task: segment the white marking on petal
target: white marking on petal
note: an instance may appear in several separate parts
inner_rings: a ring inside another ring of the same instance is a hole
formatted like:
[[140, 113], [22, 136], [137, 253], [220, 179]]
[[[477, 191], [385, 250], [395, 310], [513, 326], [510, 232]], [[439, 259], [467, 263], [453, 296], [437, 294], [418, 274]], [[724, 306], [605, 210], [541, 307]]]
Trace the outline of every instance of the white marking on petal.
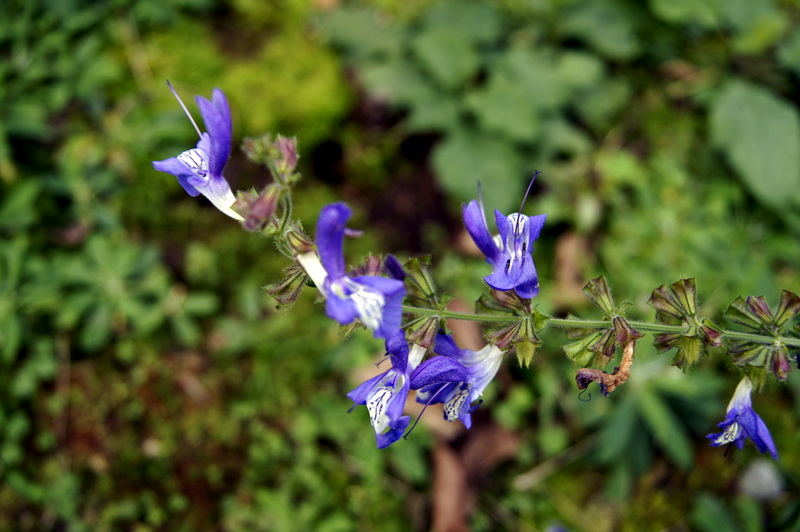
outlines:
[[739, 437], [741, 430], [741, 426], [736, 422], [731, 423], [725, 430], [713, 443], [717, 445], [722, 445], [732, 443], [736, 441]]
[[176, 157], [177, 159], [187, 166], [194, 174], [201, 178], [206, 179], [208, 175], [209, 167], [209, 156], [202, 150], [195, 148], [185, 151]]
[[449, 401], [443, 405], [444, 411], [444, 416], [446, 420], [451, 421], [458, 419], [461, 409], [466, 402], [469, 396], [468, 387], [463, 388], [453, 397]]
[[345, 277], [340, 283], [336, 283], [338, 286], [332, 288], [335, 294], [341, 298], [348, 298], [352, 300], [355, 306], [361, 320], [369, 329], [376, 330], [380, 327], [383, 320], [383, 310], [385, 303], [385, 299], [382, 294], [364, 285], [358, 283], [349, 278]]
[[401, 390], [405, 380], [405, 376], [401, 374], [396, 377], [394, 385], [385, 385], [374, 390], [369, 396], [366, 403], [370, 416], [370, 420], [376, 434], [380, 434], [389, 429], [389, 424], [391, 420], [387, 414], [389, 403], [397, 391]]

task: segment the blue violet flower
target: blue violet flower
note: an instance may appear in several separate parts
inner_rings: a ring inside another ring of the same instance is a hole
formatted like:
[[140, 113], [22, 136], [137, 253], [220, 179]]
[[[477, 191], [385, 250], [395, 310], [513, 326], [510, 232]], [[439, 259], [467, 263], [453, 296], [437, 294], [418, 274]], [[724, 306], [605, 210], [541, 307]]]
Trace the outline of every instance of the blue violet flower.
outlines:
[[235, 198], [223, 174], [224, 167], [230, 155], [232, 136], [232, 124], [229, 106], [225, 96], [221, 90], [215, 88], [212, 93], [212, 101], [197, 95], [196, 100], [208, 132], [201, 132], [188, 110], [172, 87], [168, 84], [201, 138], [195, 148], [185, 151], [179, 155], [162, 161], [154, 161], [153, 166], [158, 170], [174, 175], [189, 195], [194, 197], [202, 193], [223, 213], [237, 220], [243, 220], [242, 216], [231, 209]]
[[752, 408], [751, 397], [753, 386], [751, 380], [745, 376], [738, 385], [728, 406], [726, 419], [717, 425], [725, 430], [721, 432], [707, 435], [707, 438], [711, 439], [711, 445], [715, 447], [735, 443], [739, 449], [743, 448], [745, 439], [750, 438], [763, 455], [768, 450], [774, 459], [778, 461], [778, 455], [776, 447], [767, 426]]
[[514, 290], [522, 298], [529, 299], [535, 297], [539, 291], [538, 275], [531, 254], [533, 243], [538, 237], [546, 219], [546, 215], [528, 216], [516, 212], [505, 217], [500, 211], [495, 210], [495, 219], [500, 237], [492, 237], [489, 230], [479, 190], [479, 199], [462, 206], [462, 213], [466, 228], [476, 245], [487, 258], [487, 262], [494, 267], [491, 275], [484, 277], [484, 281], [492, 288], [502, 291]]
[[383, 373], [366, 381], [346, 395], [356, 404], [367, 406], [371, 423], [376, 434], [377, 447], [381, 449], [391, 445], [402, 436], [410, 421], [410, 416], [403, 415], [404, 406], [410, 389], [410, 374], [416, 368], [426, 350], [418, 345], [413, 345], [410, 353], [404, 331], [399, 331], [386, 341], [386, 348], [392, 367]]
[[319, 257], [313, 252], [298, 255], [297, 259], [326, 298], [326, 312], [328, 316], [343, 325], [350, 323], [358, 317], [364, 325], [373, 330], [376, 338], [390, 339], [400, 328], [405, 287], [402, 280], [368, 275], [351, 277], [346, 274], [343, 250], [343, 240], [347, 230], [346, 223], [351, 216], [351, 208], [340, 202], [324, 206], [318, 219], [316, 240]]
[[471, 414], [480, 404], [472, 404], [478, 401], [486, 387], [496, 375], [504, 356], [503, 351], [495, 345], [489, 344], [477, 351], [459, 349], [454, 341], [450, 336], [438, 334], [433, 349], [438, 355], [422, 363], [413, 373], [411, 379], [411, 388], [417, 390], [416, 401], [426, 404], [442, 403], [444, 407], [444, 418], [449, 421], [458, 419], [469, 429], [471, 425]]

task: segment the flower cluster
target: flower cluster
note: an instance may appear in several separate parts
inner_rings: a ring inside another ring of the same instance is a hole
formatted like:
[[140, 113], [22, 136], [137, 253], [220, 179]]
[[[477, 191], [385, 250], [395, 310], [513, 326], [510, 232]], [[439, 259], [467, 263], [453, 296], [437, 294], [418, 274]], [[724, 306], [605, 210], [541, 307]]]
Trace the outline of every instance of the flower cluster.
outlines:
[[[493, 212], [498, 235], [491, 234], [479, 189], [478, 198], [461, 206], [465, 227], [493, 270], [482, 279], [493, 290], [478, 301], [478, 308], [486, 311], [499, 325], [485, 336], [490, 342], [478, 351], [459, 348], [452, 337], [440, 331], [449, 312], [436, 294], [431, 271], [418, 260], [407, 262], [405, 270], [394, 257], [368, 259], [364, 269], [347, 270], [344, 255], [344, 237], [358, 234], [347, 227], [353, 211], [342, 202], [324, 205], [317, 220], [315, 241], [305, 234], [299, 221], [291, 220], [291, 186], [298, 181], [296, 140], [269, 136], [245, 141], [244, 150], [252, 160], [265, 163], [276, 180], [261, 191], [249, 190], [235, 197], [222, 172], [231, 153], [232, 121], [227, 99], [220, 89], [213, 89], [211, 100], [195, 97], [207, 131], [202, 132], [170, 84], [170, 88], [201, 138], [194, 148], [153, 164], [156, 169], [173, 175], [190, 196], [205, 195], [222, 213], [242, 222], [243, 228], [274, 237], [279, 250], [297, 262], [288, 268], [286, 279], [267, 288], [281, 305], [291, 306], [309, 278], [325, 300], [325, 314], [343, 326], [362, 324], [383, 340], [390, 367], [346, 394], [355, 404], [366, 406], [379, 448], [387, 447], [405, 435], [411, 419], [403, 410], [413, 391], [416, 401], [425, 405], [442, 404], [446, 421], [460, 420], [468, 429], [485, 389], [494, 378], [507, 353], [516, 348], [519, 361], [528, 365], [539, 342], [540, 321], [570, 327], [578, 320], [556, 319], [540, 314], [530, 300], [539, 294], [539, 279], [531, 253], [547, 216]], [[763, 420], [751, 408], [752, 377], [760, 387], [769, 373], [784, 381], [790, 370], [789, 360], [800, 358], [799, 296], [784, 290], [778, 308], [773, 314], [763, 297], [737, 298], [725, 314], [726, 318], [746, 328], [748, 332], [724, 331], [697, 314], [696, 287], [691, 278], [655, 290], [649, 302], [656, 310], [656, 346], [662, 351], [677, 349], [675, 364], [685, 368], [697, 362], [707, 348], [725, 345], [737, 364], [750, 366], [730, 401], [720, 432], [707, 435], [713, 447], [734, 444], [741, 450], [746, 439], [751, 439], [760, 452], [778, 458], [777, 448]], [[578, 369], [577, 382], [581, 389], [598, 381], [605, 396], [629, 378], [636, 340], [643, 336], [630, 325], [612, 299], [604, 279], [598, 277], [583, 290], [607, 317], [601, 322], [584, 322], [569, 333], [578, 339], [564, 348], [568, 356], [583, 365], [593, 361], [609, 362], [621, 347], [624, 355], [613, 373], [588, 368]], [[404, 300], [410, 305], [412, 319], [403, 324]]]
[[355, 404], [367, 406], [379, 448], [383, 448], [398, 440], [407, 428], [410, 418], [403, 413], [406, 399], [412, 390], [417, 390], [416, 401], [426, 404], [443, 403], [445, 420], [461, 420], [468, 429], [471, 425], [471, 416], [483, 391], [498, 371], [505, 352], [490, 343], [478, 352], [459, 349], [450, 335], [438, 334], [432, 351], [436, 355], [422, 362], [427, 349], [417, 344], [409, 344], [401, 327], [402, 303], [405, 293], [402, 270], [394, 258], [387, 261], [389, 277], [366, 275], [353, 276], [346, 272], [343, 251], [344, 238], [350, 231], [346, 226], [352, 212], [344, 203], [333, 203], [322, 208], [317, 225], [316, 244], [317, 249], [298, 254], [297, 259], [326, 299], [326, 314], [343, 326], [357, 319], [374, 332], [375, 337], [385, 339], [386, 353], [392, 366], [383, 373], [364, 382], [347, 395]]

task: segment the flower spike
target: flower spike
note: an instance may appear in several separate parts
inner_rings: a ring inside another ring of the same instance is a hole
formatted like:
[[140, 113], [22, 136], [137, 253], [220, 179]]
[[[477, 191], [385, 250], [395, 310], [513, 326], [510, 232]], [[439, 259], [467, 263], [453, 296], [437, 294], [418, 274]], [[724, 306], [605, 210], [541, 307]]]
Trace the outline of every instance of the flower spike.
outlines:
[[232, 210], [235, 198], [223, 174], [224, 167], [230, 155], [232, 134], [232, 124], [229, 106], [224, 93], [218, 89], [213, 89], [211, 101], [199, 96], [195, 97], [208, 132], [201, 132], [195, 121], [171, 84], [167, 83], [201, 138], [195, 148], [185, 151], [177, 156], [161, 161], [154, 161], [153, 166], [158, 170], [174, 175], [189, 195], [195, 197], [201, 193], [212, 202], [223, 213], [241, 222], [244, 217]]

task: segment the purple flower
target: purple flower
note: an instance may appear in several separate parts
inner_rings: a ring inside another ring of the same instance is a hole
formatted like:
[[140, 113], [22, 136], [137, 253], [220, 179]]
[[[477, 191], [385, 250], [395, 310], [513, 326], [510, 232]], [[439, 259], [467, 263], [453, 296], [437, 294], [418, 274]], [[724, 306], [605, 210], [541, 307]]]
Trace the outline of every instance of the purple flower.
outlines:
[[154, 161], [153, 166], [158, 170], [174, 175], [186, 191], [193, 197], [202, 194], [212, 202], [220, 211], [237, 220], [243, 220], [242, 216], [231, 209], [235, 199], [230, 187], [222, 173], [230, 154], [232, 134], [232, 122], [228, 103], [222, 91], [218, 89], [213, 90], [211, 101], [199, 96], [196, 100], [208, 132], [202, 133], [175, 91], [170, 87], [200, 136], [196, 148], [185, 151], [179, 155], [162, 161]]
[[763, 455], [768, 450], [774, 459], [778, 460], [778, 454], [773, 440], [767, 427], [763, 421], [752, 408], [751, 397], [753, 386], [749, 378], [745, 376], [738, 385], [728, 406], [726, 419], [717, 425], [725, 430], [719, 433], [706, 435], [711, 441], [711, 445], [716, 447], [722, 445], [735, 443], [739, 449], [742, 449], [746, 438], [750, 438]]
[[461, 207], [465, 225], [474, 242], [487, 258], [487, 262], [493, 266], [493, 274], [484, 277], [485, 282], [494, 289], [503, 291], [514, 290], [520, 297], [528, 299], [536, 296], [539, 291], [538, 276], [531, 255], [533, 243], [538, 237], [545, 221], [546, 215], [528, 216], [516, 212], [506, 217], [499, 211], [495, 210], [495, 219], [500, 238], [493, 238], [490, 234], [479, 192], [479, 200], [473, 200]]
[[370, 416], [370, 420], [376, 434], [376, 441], [379, 449], [389, 446], [402, 436], [411, 418], [403, 415], [404, 405], [410, 389], [410, 373], [416, 366], [424, 353], [424, 348], [415, 345], [409, 357], [409, 348], [403, 331], [399, 331], [386, 341], [386, 350], [392, 364], [391, 368], [385, 372], [366, 381], [346, 395], [358, 405], [366, 405]]
[[[318, 286], [327, 299], [326, 304], [326, 314], [341, 324], [347, 324], [358, 318], [369, 328], [373, 330], [376, 338], [391, 338], [400, 328], [402, 309], [402, 302], [405, 295], [404, 283], [400, 280], [373, 276], [361, 276], [351, 277], [346, 274], [343, 252], [343, 243], [347, 222], [351, 215], [351, 210], [343, 203], [335, 203], [323, 207], [318, 220], [316, 239], [322, 266], [325, 274], [324, 279]], [[322, 275], [311, 275], [316, 282]], [[304, 265], [307, 271], [314, 269]]]
[[504, 354], [497, 346], [490, 344], [478, 351], [459, 349], [450, 336], [438, 334], [433, 351], [441, 356], [434, 357], [421, 364], [411, 376], [411, 388], [418, 390], [416, 401], [427, 404], [444, 403], [444, 418], [450, 421], [459, 419], [467, 428], [471, 428], [471, 412], [478, 408], [479, 404], [472, 405], [479, 399], [486, 387], [496, 374], [502, 361]]

